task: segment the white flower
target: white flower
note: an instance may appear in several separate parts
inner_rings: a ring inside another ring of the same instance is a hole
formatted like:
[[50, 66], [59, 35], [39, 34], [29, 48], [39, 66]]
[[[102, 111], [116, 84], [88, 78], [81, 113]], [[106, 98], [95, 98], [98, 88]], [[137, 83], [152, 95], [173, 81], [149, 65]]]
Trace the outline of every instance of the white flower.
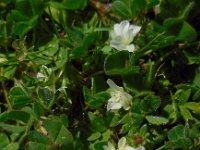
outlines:
[[112, 143], [108, 142], [108, 145], [104, 146], [103, 145], [104, 150], [144, 150], [146, 149], [142, 146], [138, 147], [139, 148], [134, 148], [126, 144], [126, 139], [127, 138], [123, 137], [118, 141], [118, 148], [116, 149]]
[[128, 21], [125, 20], [125, 21], [120, 22], [119, 24], [115, 24], [114, 26], [114, 30], [112, 31], [111, 32], [111, 37], [112, 39], [110, 43], [110, 46], [120, 51], [123, 50], [128, 50], [129, 52], [133, 52], [135, 48], [135, 46], [134, 44], [130, 44], [133, 40], [136, 35], [137, 35], [141, 28], [140, 26], [132, 25], [130, 25]]
[[115, 84], [111, 79], [108, 79], [107, 82], [110, 87], [111, 91], [111, 97], [108, 101], [107, 108], [108, 112], [110, 110], [117, 110], [121, 108], [122, 107], [126, 110], [130, 109], [130, 107], [132, 100], [132, 96], [126, 92], [124, 91], [123, 87], [120, 87]]

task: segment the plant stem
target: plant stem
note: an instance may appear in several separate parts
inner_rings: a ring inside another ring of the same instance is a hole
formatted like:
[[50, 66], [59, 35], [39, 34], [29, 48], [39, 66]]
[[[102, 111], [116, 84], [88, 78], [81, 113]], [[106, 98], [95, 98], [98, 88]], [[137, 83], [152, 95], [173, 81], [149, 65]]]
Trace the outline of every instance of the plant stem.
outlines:
[[20, 138], [18, 142], [20, 146], [22, 144], [28, 134], [28, 133], [34, 122], [32, 118], [31, 117], [27, 124], [26, 129], [24, 133]]
[[8, 93], [6, 89], [4, 81], [2, 81], [2, 86], [4, 94], [5, 99], [7, 103], [8, 109], [8, 110], [12, 110], [12, 106], [8, 98]]

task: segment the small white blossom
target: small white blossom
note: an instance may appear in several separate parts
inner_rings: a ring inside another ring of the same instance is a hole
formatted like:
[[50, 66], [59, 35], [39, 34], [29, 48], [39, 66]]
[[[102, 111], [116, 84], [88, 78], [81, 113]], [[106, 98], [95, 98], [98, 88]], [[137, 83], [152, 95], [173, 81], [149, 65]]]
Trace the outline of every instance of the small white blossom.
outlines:
[[130, 109], [130, 107], [132, 100], [132, 96], [126, 92], [124, 91], [123, 87], [120, 87], [115, 84], [111, 79], [108, 79], [107, 82], [110, 87], [111, 93], [110, 92], [111, 96], [112, 97], [108, 100], [107, 109], [108, 111], [113, 110], [117, 110], [121, 108], [122, 107], [126, 110]]
[[112, 31], [111, 32], [111, 37], [112, 39], [110, 43], [110, 46], [120, 51], [123, 50], [128, 50], [129, 52], [133, 52], [135, 49], [135, 45], [130, 43], [132, 42], [134, 38], [138, 33], [141, 29], [141, 27], [139, 26], [134, 25], [130, 25], [128, 21], [125, 20], [125, 21], [120, 22], [119, 24], [115, 24], [114, 26], [114, 30]]
[[112, 143], [108, 142], [108, 145], [104, 146], [103, 145], [104, 150], [144, 150], [146, 149], [142, 146], [138, 147], [139, 148], [134, 148], [126, 144], [126, 139], [127, 138], [123, 137], [118, 141], [118, 148], [116, 149]]

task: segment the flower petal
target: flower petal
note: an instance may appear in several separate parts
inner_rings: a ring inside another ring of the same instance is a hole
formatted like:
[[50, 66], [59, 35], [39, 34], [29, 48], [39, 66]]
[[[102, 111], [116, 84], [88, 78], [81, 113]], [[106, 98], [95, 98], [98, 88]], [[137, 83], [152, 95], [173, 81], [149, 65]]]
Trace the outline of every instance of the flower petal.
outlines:
[[119, 90], [120, 87], [115, 84], [110, 78], [109, 80], [108, 78], [107, 83], [110, 87], [112, 90]]
[[129, 21], [125, 20], [121, 22], [120, 25], [120, 29], [122, 34], [128, 32], [130, 24], [129, 25]]
[[111, 31], [110, 34], [112, 39], [114, 39], [118, 36], [115, 31]]
[[145, 147], [141, 146], [140, 146], [135, 149], [137, 150], [145, 150]]
[[107, 111], [112, 110], [117, 110], [121, 108], [122, 107], [121, 103], [108, 102], [107, 107]]
[[110, 142], [108, 142], [108, 145], [104, 146], [103, 145], [104, 150], [115, 150], [115, 149], [114, 145]]
[[126, 45], [130, 44], [133, 40], [135, 36], [132, 32], [133, 31], [129, 30], [122, 35], [120, 36], [122, 36], [121, 39], [122, 39], [121, 42]]
[[118, 147], [119, 149], [124, 147], [126, 143], [126, 139], [127, 138], [123, 137], [118, 141]]
[[123, 107], [125, 110], [129, 110], [130, 108], [130, 106], [132, 102], [132, 96], [124, 91], [123, 94], [122, 98], [121, 99], [121, 103]]
[[126, 147], [122, 150], [137, 150], [135, 148], [128, 146], [124, 146]]
[[141, 26], [132, 25], [131, 24], [130, 29], [132, 29], [132, 34], [133, 32], [134, 37], [138, 34], [141, 29]]
[[115, 24], [114, 27], [114, 32], [117, 36], [121, 34], [120, 24]]
[[135, 49], [135, 45], [133, 44], [129, 44], [131, 45], [126, 46], [126, 50], [130, 51], [128, 52], [133, 52]]

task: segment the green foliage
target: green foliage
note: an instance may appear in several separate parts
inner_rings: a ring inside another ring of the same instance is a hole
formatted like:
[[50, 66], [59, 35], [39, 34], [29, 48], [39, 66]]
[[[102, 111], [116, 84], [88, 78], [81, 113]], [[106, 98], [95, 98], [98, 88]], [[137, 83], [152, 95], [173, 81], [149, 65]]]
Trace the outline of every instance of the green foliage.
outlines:
[[121, 51], [123, 52], [119, 52], [111, 55], [108, 55], [106, 59], [105, 58], [104, 69], [106, 74], [109, 75], [124, 75], [138, 73], [139, 71], [139, 67], [135, 66], [133, 66], [129, 65], [128, 59], [129, 55], [128, 52], [127, 52]]
[[136, 16], [137, 15], [145, 8], [146, 8], [146, 4], [145, 0], [115, 0], [112, 5], [112, 11], [117, 15], [126, 19], [129, 19]]
[[[0, 0], [0, 131], [0, 150], [17, 150], [21, 149], [34, 150], [64, 150], [68, 149], [77, 150], [103, 150], [109, 141], [116, 147], [121, 136], [126, 138], [126, 144], [134, 148], [144, 146], [146, 150], [177, 149], [200, 150], [200, 49], [199, 36], [200, 28], [199, 12], [200, 2], [195, 0], [64, 0]], [[116, 29], [122, 20], [127, 20], [132, 25], [141, 26], [141, 30], [129, 44], [135, 44], [134, 52], [127, 52], [123, 46], [131, 39], [126, 39], [131, 32], [127, 33], [127, 37], [111, 35], [111, 30]], [[122, 46], [123, 50], [119, 51], [110, 45], [113, 36], [117, 36], [114, 42], [117, 46]], [[108, 105], [116, 104], [122, 108], [108, 110]]]

